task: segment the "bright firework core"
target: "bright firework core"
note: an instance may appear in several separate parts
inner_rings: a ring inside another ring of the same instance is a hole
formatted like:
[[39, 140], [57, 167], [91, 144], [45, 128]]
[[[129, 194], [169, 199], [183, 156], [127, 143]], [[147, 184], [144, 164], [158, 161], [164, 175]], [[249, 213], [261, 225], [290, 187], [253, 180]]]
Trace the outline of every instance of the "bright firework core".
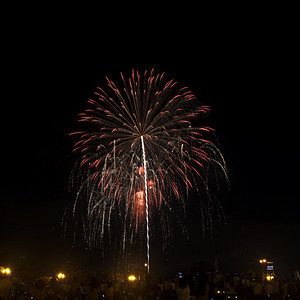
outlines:
[[162, 233], [163, 247], [167, 248], [170, 243], [170, 234], [174, 225], [170, 221], [174, 205], [181, 207], [185, 216], [189, 190], [193, 188], [203, 195], [200, 200], [200, 213], [203, 231], [212, 229], [212, 213], [221, 214], [221, 207], [211, 191], [210, 178], [215, 183], [220, 179], [227, 179], [226, 165], [220, 151], [214, 143], [214, 130], [202, 124], [210, 107], [201, 105], [192, 92], [186, 87], [180, 87], [176, 81], [165, 79], [165, 74], [155, 74], [153, 70], [142, 73], [132, 70], [131, 76], [127, 79], [121, 74], [122, 81], [119, 86], [107, 78], [108, 88], [104, 89], [98, 87], [93, 98], [88, 100], [90, 107], [79, 115], [80, 130], [73, 133], [77, 139], [73, 151], [78, 153], [79, 159], [74, 168], [71, 179], [76, 195], [72, 212], [74, 217], [83, 219], [84, 237], [89, 246], [103, 246], [105, 233], [112, 239], [111, 231], [115, 221], [121, 237], [114, 233], [116, 243], [120, 240], [122, 252], [130, 251], [134, 243], [138, 242], [147, 246], [147, 267], [149, 271], [151, 233], [157, 225], [150, 223], [153, 216], [159, 211], [160, 228], [158, 231]]

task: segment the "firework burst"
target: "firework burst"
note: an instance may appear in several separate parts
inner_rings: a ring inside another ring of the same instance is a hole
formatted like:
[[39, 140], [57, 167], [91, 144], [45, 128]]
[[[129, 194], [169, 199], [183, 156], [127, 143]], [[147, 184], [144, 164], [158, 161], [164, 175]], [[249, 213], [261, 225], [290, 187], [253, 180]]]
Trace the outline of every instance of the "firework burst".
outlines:
[[121, 72], [122, 83], [117, 85], [108, 78], [106, 89], [98, 87], [92, 98], [88, 100], [89, 108], [79, 115], [80, 130], [72, 133], [77, 139], [73, 151], [78, 153], [79, 159], [72, 174], [72, 185], [77, 190], [73, 211], [74, 217], [79, 210], [83, 220], [85, 241], [91, 246], [100, 246], [106, 233], [111, 232], [111, 226], [117, 227], [122, 238], [120, 245], [123, 251], [134, 241], [143, 241], [147, 236], [147, 253], [149, 266], [149, 248], [151, 221], [155, 212], [159, 212], [161, 227], [165, 241], [169, 240], [172, 225], [168, 221], [168, 216], [176, 202], [185, 211], [188, 191], [193, 188], [206, 195], [200, 201], [203, 230], [211, 228], [213, 211], [220, 207], [210, 194], [207, 174], [213, 174], [216, 179], [227, 178], [226, 166], [223, 157], [214, 142], [214, 129], [203, 125], [203, 119], [209, 110], [208, 106], [200, 105], [194, 94], [186, 87], [181, 87], [173, 80], [167, 80], [164, 73], [155, 75], [154, 70], [141, 74], [133, 69], [130, 77], [126, 80]]

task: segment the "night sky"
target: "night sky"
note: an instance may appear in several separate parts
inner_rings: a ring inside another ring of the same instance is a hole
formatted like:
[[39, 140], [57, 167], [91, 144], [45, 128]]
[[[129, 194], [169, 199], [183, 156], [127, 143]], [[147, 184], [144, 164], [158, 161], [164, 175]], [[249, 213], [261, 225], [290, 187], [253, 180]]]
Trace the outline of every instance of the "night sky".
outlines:
[[47, 272], [55, 272], [58, 268], [71, 265], [83, 269], [107, 267], [107, 261], [102, 259], [96, 251], [87, 251], [80, 243], [73, 245], [72, 236], [62, 237], [61, 219], [66, 208], [74, 199], [68, 188], [69, 176], [76, 158], [72, 153], [72, 140], [68, 134], [74, 129], [78, 114], [86, 107], [86, 101], [98, 85], [105, 85], [105, 76], [118, 80], [120, 71], [128, 74], [132, 68], [145, 70], [153, 67], [159, 72], [166, 72], [169, 77], [188, 86], [203, 104], [213, 107], [208, 120], [216, 130], [220, 148], [228, 164], [231, 190], [225, 191], [220, 199], [226, 216], [226, 224], [216, 220], [212, 239], [202, 236], [197, 214], [188, 219], [191, 228], [190, 239], [183, 242], [179, 235], [167, 258], [154, 249], [151, 258], [154, 271], [166, 272], [189, 268], [194, 261], [205, 260], [214, 263], [217, 256], [220, 271], [228, 272], [258, 270], [258, 259], [264, 257], [274, 261], [277, 273], [282, 276], [293, 277], [293, 271], [300, 268], [299, 167], [299, 156], [297, 118], [298, 103], [295, 91], [296, 82], [294, 60], [294, 42], [287, 28], [263, 22], [259, 25], [240, 21], [209, 29], [196, 22], [182, 27], [177, 24], [176, 29], [170, 29], [167, 24], [155, 26], [140, 34], [132, 30], [114, 32], [101, 24], [90, 26], [72, 25], [76, 18], [65, 21], [62, 17], [55, 21], [49, 17], [45, 22], [40, 15], [39, 27], [36, 22], [21, 24], [7, 33], [3, 59], [2, 102], [1, 166], [2, 172], [0, 210], [0, 264], [15, 264], [19, 260], [25, 260], [27, 264]]

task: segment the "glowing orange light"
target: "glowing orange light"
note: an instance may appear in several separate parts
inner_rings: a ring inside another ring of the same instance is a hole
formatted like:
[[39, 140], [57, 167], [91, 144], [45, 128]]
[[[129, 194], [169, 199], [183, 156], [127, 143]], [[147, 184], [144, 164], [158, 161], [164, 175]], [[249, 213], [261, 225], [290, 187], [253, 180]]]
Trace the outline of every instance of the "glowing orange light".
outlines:
[[138, 174], [140, 175], [144, 175], [144, 169], [141, 165], [138, 169]]
[[65, 274], [63, 273], [59, 273], [57, 276], [58, 279], [64, 279], [65, 278]]
[[136, 192], [135, 196], [137, 201], [137, 204], [141, 206], [144, 206], [144, 191], [138, 191], [140, 192]]
[[138, 200], [139, 199], [143, 199], [144, 197], [144, 191], [137, 191], [139, 192], [135, 192], [137, 193], [135, 194]]
[[154, 183], [151, 179], [150, 181], [149, 179], [148, 184], [149, 189], [152, 189], [154, 187]]
[[128, 278], [129, 281], [135, 281], [136, 279], [137, 278], [133, 275], [130, 275]]
[[7, 268], [1, 267], [1, 273], [5, 275], [10, 275], [11, 273], [11, 272], [10, 268]]

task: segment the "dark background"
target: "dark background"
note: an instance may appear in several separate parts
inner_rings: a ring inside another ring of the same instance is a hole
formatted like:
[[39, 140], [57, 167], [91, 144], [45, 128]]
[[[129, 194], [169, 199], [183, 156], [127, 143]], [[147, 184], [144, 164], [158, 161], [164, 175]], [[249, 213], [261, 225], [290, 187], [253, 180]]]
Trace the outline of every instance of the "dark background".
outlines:
[[210, 120], [216, 130], [221, 149], [228, 165], [231, 187], [220, 199], [226, 215], [226, 224], [216, 222], [212, 239], [202, 237], [196, 213], [190, 220], [190, 240], [175, 239], [174, 246], [165, 258], [154, 246], [151, 257], [154, 272], [173, 272], [190, 267], [194, 261], [205, 260], [214, 264], [217, 259], [220, 270], [226, 272], [259, 270], [258, 260], [265, 257], [275, 262], [275, 269], [280, 276], [293, 277], [293, 272], [300, 268], [299, 211], [299, 159], [297, 117], [299, 108], [295, 90], [296, 80], [294, 24], [292, 17], [283, 19], [280, 13], [273, 14], [269, 12], [248, 14], [215, 16], [213, 12], [204, 20], [201, 13], [187, 16], [194, 8], [167, 15], [137, 16], [116, 16], [113, 8], [102, 8], [94, 15], [81, 13], [79, 7], [76, 14], [66, 9], [62, 11], [53, 8], [42, 11], [36, 16], [24, 17], [23, 13], [12, 11], [3, 38], [2, 74], [1, 165], [2, 170], [0, 212], [0, 263], [14, 265], [20, 262], [43, 272], [53, 272], [63, 267], [94, 269], [108, 267], [108, 259], [102, 259], [97, 251], [87, 251], [80, 243], [73, 245], [73, 236], [62, 237], [61, 219], [66, 208], [74, 199], [68, 188], [69, 177], [75, 158], [71, 155], [72, 140], [68, 135], [74, 128], [77, 116], [86, 106], [86, 101], [97, 85], [105, 85], [105, 76], [118, 80], [119, 72], [129, 73], [131, 68], [144, 69], [154, 68], [189, 87], [204, 104], [213, 107]]

